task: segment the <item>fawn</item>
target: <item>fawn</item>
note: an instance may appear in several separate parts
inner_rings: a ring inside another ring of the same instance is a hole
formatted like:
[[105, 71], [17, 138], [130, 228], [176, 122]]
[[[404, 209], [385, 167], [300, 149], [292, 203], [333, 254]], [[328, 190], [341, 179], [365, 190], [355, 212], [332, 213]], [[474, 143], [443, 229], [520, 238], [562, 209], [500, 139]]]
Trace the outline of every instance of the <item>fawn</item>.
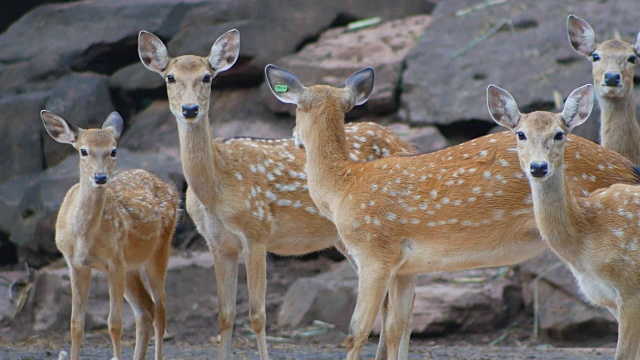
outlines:
[[638, 57], [640, 50], [640, 32], [635, 45], [619, 40], [608, 40], [601, 43], [596, 42], [595, 32], [587, 22], [580, 18], [570, 14], [567, 21], [568, 34], [571, 45], [575, 51], [589, 58], [592, 63], [593, 82], [598, 96], [601, 110], [601, 125], [600, 138], [602, 146], [615, 151], [628, 158], [636, 164], [640, 164], [640, 127], [637, 122], [633, 88], [634, 88], [634, 71], [640, 64]]
[[584, 197], [575, 197], [569, 189], [569, 180], [565, 172], [565, 137], [575, 128], [587, 120], [592, 109], [594, 100], [593, 86], [589, 84], [574, 90], [569, 97], [561, 114], [540, 111], [527, 114], [521, 114], [513, 97], [501, 88], [491, 85], [487, 89], [488, 107], [492, 117], [499, 124], [509, 129], [515, 134], [520, 165], [530, 183], [535, 219], [540, 233], [551, 248], [568, 266], [577, 279], [580, 288], [588, 300], [611, 311], [619, 323], [619, 337], [615, 359], [640, 359], [640, 253], [637, 246], [640, 236], [640, 187], [626, 184], [615, 184]]
[[[84, 340], [84, 326], [92, 269], [107, 273], [110, 301], [108, 325], [113, 345], [113, 357], [121, 359], [122, 304], [124, 296], [133, 309], [136, 323], [136, 340], [134, 359], [144, 359], [149, 341], [151, 328], [155, 328], [155, 360], [162, 359], [162, 341], [166, 326], [165, 291], [165, 278], [174, 230], [178, 215], [179, 197], [175, 189], [150, 173], [139, 169], [114, 172], [117, 153], [117, 142], [123, 129], [123, 120], [117, 112], [111, 113], [104, 123], [102, 129], [81, 129], [56, 114], [43, 110], [40, 114], [47, 132], [58, 142], [71, 145], [78, 150], [80, 157], [80, 181], [68, 191], [60, 208], [57, 219], [55, 240], [69, 267], [72, 292], [71, 338], [71, 360], [79, 359], [81, 345]], [[144, 280], [148, 280], [148, 289]]]
[[[268, 359], [265, 326], [266, 251], [283, 255], [298, 255], [320, 250], [336, 245], [341, 248], [336, 230], [332, 223], [318, 212], [308, 193], [305, 152], [296, 145], [293, 139], [259, 139], [251, 138], [213, 139], [209, 127], [209, 103], [211, 95], [211, 82], [215, 76], [233, 66], [239, 55], [239, 34], [237, 30], [230, 30], [215, 41], [209, 55], [205, 57], [190, 55], [171, 58], [165, 45], [153, 34], [143, 31], [139, 35], [139, 55], [144, 66], [162, 76], [166, 81], [170, 108], [177, 122], [183, 171], [188, 184], [186, 206], [199, 231], [206, 240], [214, 259], [219, 305], [219, 321], [221, 337], [220, 359], [231, 359], [232, 333], [235, 315], [239, 255], [244, 254], [247, 270], [251, 325], [256, 334], [261, 360]], [[371, 160], [392, 154], [415, 152], [415, 148], [380, 125], [369, 123], [356, 123], [340, 127], [347, 132], [351, 159], [361, 161]]]
[[[305, 146], [307, 156], [309, 193], [321, 211], [334, 222], [350, 256], [357, 265], [359, 280], [359, 290], [357, 303], [351, 322], [347, 359], [357, 359], [368, 337], [377, 311], [387, 293], [389, 302], [385, 330], [389, 358], [407, 358], [408, 326], [416, 274], [423, 272], [460, 270], [514, 264], [538, 254], [544, 247], [533, 216], [531, 194], [523, 174], [517, 166], [517, 157], [508, 133], [491, 134], [438, 152], [413, 156], [395, 156], [362, 163], [351, 162], [342, 122], [346, 111], [367, 101], [373, 88], [374, 72], [372, 68], [363, 69], [348, 77], [345, 89], [322, 85], [306, 87], [289, 71], [269, 64], [265, 70], [270, 89], [281, 101], [297, 105], [296, 126], [298, 138]], [[575, 159], [567, 169], [571, 182], [571, 192], [581, 194], [616, 183], [636, 184], [640, 178], [636, 169], [626, 158], [580, 137], [572, 136], [567, 139], [567, 156]], [[275, 85], [286, 85], [288, 92], [275, 92]]]

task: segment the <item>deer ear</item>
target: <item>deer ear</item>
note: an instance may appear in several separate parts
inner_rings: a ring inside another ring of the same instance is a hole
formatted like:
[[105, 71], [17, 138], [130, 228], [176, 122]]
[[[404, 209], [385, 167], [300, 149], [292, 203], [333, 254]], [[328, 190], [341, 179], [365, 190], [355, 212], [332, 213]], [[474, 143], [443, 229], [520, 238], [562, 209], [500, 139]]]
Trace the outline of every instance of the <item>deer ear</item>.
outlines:
[[569, 132], [586, 121], [590, 117], [594, 102], [594, 92], [592, 84], [587, 84], [573, 91], [566, 100], [564, 108], [561, 114], [561, 116]]
[[355, 96], [355, 106], [362, 105], [367, 101], [371, 94], [373, 90], [375, 79], [375, 70], [371, 67], [366, 67], [356, 72], [350, 76], [347, 80], [346, 84], [346, 88], [351, 94]]
[[489, 112], [493, 120], [500, 125], [512, 130], [514, 130], [520, 120], [521, 114], [518, 108], [518, 106], [514, 98], [505, 90], [494, 85], [489, 85], [487, 89], [487, 104]]
[[109, 129], [113, 134], [117, 142], [122, 133], [124, 125], [123, 119], [119, 113], [114, 111], [107, 118], [103, 124], [102, 129]]
[[40, 113], [45, 128], [51, 137], [58, 142], [73, 145], [76, 143], [78, 135], [80, 129], [76, 126], [68, 122], [61, 117], [47, 110], [42, 110]]
[[569, 15], [567, 21], [567, 27], [569, 40], [574, 50], [583, 55], [587, 56], [591, 56], [596, 49], [597, 43], [594, 31], [588, 23], [582, 19], [573, 15]]
[[168, 65], [170, 60], [167, 49], [163, 42], [158, 37], [151, 33], [146, 31], [140, 31], [138, 39], [138, 51], [141, 61], [146, 68], [157, 73], [162, 74]]
[[240, 47], [240, 35], [238, 30], [234, 29], [228, 31], [217, 39], [213, 45], [208, 58], [209, 63], [216, 74], [227, 70], [233, 66], [238, 59]]
[[301, 98], [306, 89], [294, 74], [285, 69], [270, 64], [265, 67], [265, 76], [270, 89], [275, 96], [281, 101], [285, 103], [300, 105]]

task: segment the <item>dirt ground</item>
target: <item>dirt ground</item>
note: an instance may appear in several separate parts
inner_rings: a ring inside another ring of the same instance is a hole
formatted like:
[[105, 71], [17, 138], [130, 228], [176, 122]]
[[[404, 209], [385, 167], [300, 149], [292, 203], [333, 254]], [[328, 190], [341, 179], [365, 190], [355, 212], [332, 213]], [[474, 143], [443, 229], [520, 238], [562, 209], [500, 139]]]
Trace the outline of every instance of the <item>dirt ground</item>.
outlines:
[[[554, 342], [547, 339], [533, 341], [531, 317], [523, 313], [500, 328], [482, 333], [468, 334], [453, 333], [442, 337], [428, 338], [412, 337], [410, 348], [410, 359], [613, 359], [616, 338], [567, 342]], [[165, 359], [217, 359], [217, 304], [214, 275], [210, 270], [203, 268], [195, 272], [174, 272], [167, 280], [168, 330], [169, 335], [164, 344]], [[267, 332], [271, 359], [343, 359], [347, 351], [340, 345], [347, 335], [342, 331], [322, 326], [312, 326], [299, 329], [279, 329], [273, 321], [268, 321]], [[70, 338], [68, 329], [52, 332], [32, 332], [28, 313], [11, 324], [0, 329], [0, 359], [56, 359], [61, 349], [69, 352]], [[334, 262], [325, 256], [303, 261], [295, 258], [277, 259], [271, 256], [268, 260], [267, 319], [275, 319], [284, 294], [291, 283], [298, 277], [312, 276], [328, 270]], [[234, 356], [239, 359], [259, 359], [255, 338], [248, 325], [248, 302], [244, 266], [240, 266], [239, 274], [236, 323], [234, 329]], [[82, 359], [109, 359], [111, 355], [111, 344], [108, 329], [87, 332]], [[134, 344], [134, 330], [130, 328], [123, 331], [123, 355], [125, 359], [131, 357]], [[374, 358], [378, 338], [372, 337], [363, 354], [364, 359]], [[198, 289], [199, 297], [191, 296], [194, 288]], [[153, 359], [151, 346], [146, 359]]]

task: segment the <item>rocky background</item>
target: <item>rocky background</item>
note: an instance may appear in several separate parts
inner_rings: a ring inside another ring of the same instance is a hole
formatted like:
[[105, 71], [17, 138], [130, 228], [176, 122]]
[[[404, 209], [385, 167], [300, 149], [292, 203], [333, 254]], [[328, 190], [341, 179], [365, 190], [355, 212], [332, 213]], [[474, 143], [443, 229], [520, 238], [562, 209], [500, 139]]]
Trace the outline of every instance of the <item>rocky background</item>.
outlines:
[[[289, 137], [294, 124], [292, 107], [279, 103], [264, 86], [263, 69], [268, 62], [293, 70], [305, 84], [324, 83], [341, 86], [348, 75], [367, 65], [376, 69], [375, 93], [366, 105], [349, 113], [350, 121], [375, 121], [387, 125], [426, 151], [433, 151], [498, 130], [485, 109], [485, 87], [492, 82], [512, 92], [523, 111], [556, 109], [559, 101], [577, 87], [592, 81], [589, 62], [571, 49], [566, 34], [566, 16], [572, 13], [584, 18], [595, 28], [599, 40], [612, 38], [616, 30], [626, 41], [634, 41], [639, 30], [640, 6], [636, 0], [521, 0], [393, 0], [302, 0], [293, 2], [282, 0], [93, 0], [69, 1], [25, 0], [4, 5], [0, 20], [0, 114], [0, 175], [0, 265], [7, 269], [40, 268], [59, 258], [53, 239], [56, 213], [67, 189], [77, 181], [77, 158], [70, 147], [53, 142], [42, 127], [38, 110], [48, 109], [83, 127], [99, 127], [110, 112], [117, 109], [127, 122], [120, 146], [118, 165], [123, 168], [142, 167], [185, 189], [179, 158], [177, 128], [168, 108], [163, 79], [142, 67], [137, 54], [137, 34], [144, 29], [164, 39], [171, 55], [192, 54], [205, 56], [217, 36], [234, 27], [241, 32], [241, 52], [237, 65], [214, 80], [212, 98], [212, 130], [215, 136]], [[414, 334], [431, 336], [455, 332], [480, 332], [505, 326], [518, 316], [536, 311], [541, 335], [555, 339], [596, 338], [615, 333], [615, 322], [607, 312], [589, 307], [578, 294], [571, 274], [550, 253], [512, 269], [493, 269], [460, 274], [424, 275], [420, 280], [415, 308]], [[270, 303], [279, 327], [300, 327], [319, 319], [345, 329], [355, 300], [357, 279], [347, 265], [340, 264], [327, 273], [297, 279]], [[22, 325], [34, 330], [68, 329], [68, 280], [64, 270], [43, 269], [25, 277], [21, 271], [3, 274], [6, 283], [18, 281], [26, 291], [23, 300], [0, 296], [0, 319], [6, 326], [23, 307], [30, 314]], [[189, 218], [179, 226], [174, 245], [182, 250], [198, 242]], [[577, 131], [581, 135], [597, 142], [599, 110]], [[105, 326], [106, 315], [101, 307], [107, 296], [96, 292], [94, 326]], [[211, 279], [211, 264], [175, 262], [172, 272], [206, 268], [207, 279]], [[353, 31], [346, 27], [351, 21], [379, 16], [381, 23]], [[215, 287], [201, 301], [215, 319]], [[194, 270], [183, 278], [203, 277], [202, 271]], [[187, 286], [177, 293], [188, 294]]]

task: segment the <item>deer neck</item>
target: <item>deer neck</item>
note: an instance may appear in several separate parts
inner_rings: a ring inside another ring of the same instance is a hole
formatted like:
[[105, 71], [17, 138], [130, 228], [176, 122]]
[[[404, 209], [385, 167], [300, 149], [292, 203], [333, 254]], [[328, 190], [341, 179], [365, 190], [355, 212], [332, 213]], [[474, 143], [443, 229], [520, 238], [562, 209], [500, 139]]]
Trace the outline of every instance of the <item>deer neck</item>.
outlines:
[[553, 251], [566, 261], [573, 265], [578, 263], [581, 247], [580, 230], [584, 225], [581, 220], [581, 211], [577, 202], [570, 192], [565, 178], [563, 165], [551, 177], [544, 181], [530, 181], [532, 192], [535, 219], [541, 235], [549, 244]]
[[349, 181], [344, 169], [348, 162], [348, 154], [346, 137], [344, 129], [344, 116], [343, 112], [321, 111], [319, 116], [315, 116], [307, 122], [309, 127], [305, 137], [305, 144], [307, 159], [309, 190], [314, 201], [322, 207], [337, 200], [341, 199], [340, 190], [345, 190], [345, 186]]
[[78, 244], [84, 249], [90, 249], [94, 239], [94, 235], [100, 231], [101, 223], [104, 213], [104, 209], [107, 197], [108, 188], [104, 187], [100, 188], [95, 187], [87, 180], [81, 178], [75, 204], [75, 208], [68, 214], [73, 217], [71, 218], [75, 234], [78, 234]]
[[640, 164], [640, 127], [637, 121], [633, 94], [632, 90], [629, 95], [621, 98], [606, 98], [600, 97], [599, 100], [601, 111], [601, 138], [602, 146], [615, 151], [626, 157], [636, 164]]
[[196, 197], [201, 201], [208, 204], [216, 199], [217, 188], [220, 183], [220, 172], [219, 168], [221, 162], [218, 149], [213, 142], [213, 138], [210, 132], [208, 115], [204, 115], [197, 123], [188, 123], [177, 119], [178, 126], [181, 160], [183, 168], [183, 172], [189, 187]]

